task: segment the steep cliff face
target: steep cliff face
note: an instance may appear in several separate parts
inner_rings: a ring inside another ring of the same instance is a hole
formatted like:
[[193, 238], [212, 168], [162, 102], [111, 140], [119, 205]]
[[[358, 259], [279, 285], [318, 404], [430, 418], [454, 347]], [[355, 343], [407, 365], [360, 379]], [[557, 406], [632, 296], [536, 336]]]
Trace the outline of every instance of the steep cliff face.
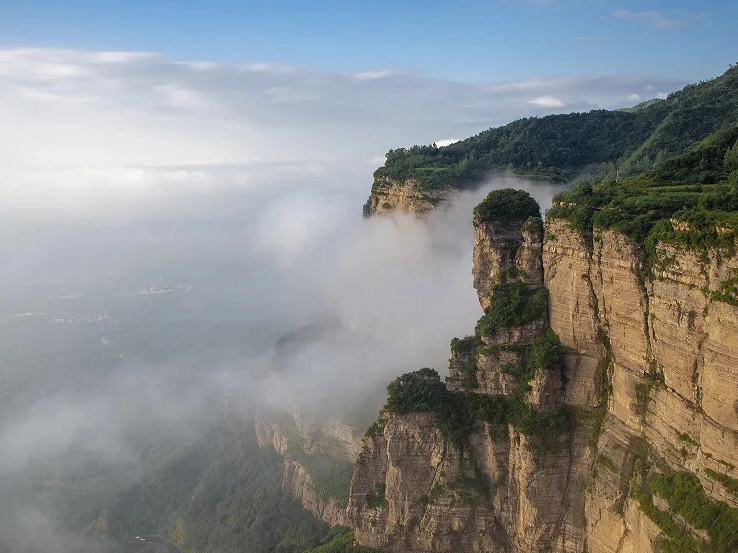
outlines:
[[321, 419], [305, 415], [293, 409], [289, 412], [271, 412], [255, 417], [254, 426], [259, 447], [272, 447], [285, 457], [284, 474], [282, 482], [282, 489], [298, 499], [304, 507], [317, 518], [333, 526], [348, 526], [346, 503], [353, 463], [359, 453], [361, 445], [355, 430], [335, 419]]
[[421, 189], [417, 182], [413, 180], [400, 181], [389, 178], [385, 178], [375, 182], [369, 198], [364, 206], [364, 216], [369, 216], [385, 214], [396, 211], [424, 217], [439, 206], [447, 205], [458, 191], [450, 188], [427, 189]]
[[[544, 232], [541, 221], [525, 210], [511, 216], [489, 205], [475, 214], [474, 284], [485, 312], [473, 335], [453, 341], [447, 387], [424, 372], [399, 378], [382, 415], [365, 440], [353, 474], [348, 516], [360, 543], [399, 552], [542, 552], [641, 553], [703, 551], [738, 552], [734, 529], [738, 523], [738, 310], [735, 294], [738, 258], [724, 249], [701, 250], [667, 243], [656, 243], [647, 268], [642, 245], [613, 230], [578, 231], [566, 219], [548, 219]], [[409, 397], [424, 397], [423, 402], [407, 403]], [[473, 422], [458, 425], [465, 415]]]
[[[598, 459], [586, 497], [588, 550], [594, 553], [623, 551], [656, 552], [658, 541], [669, 537], [641, 509], [651, 498], [634, 498], [649, 472], [687, 471], [699, 477], [706, 496], [737, 507], [738, 498], [720, 483], [733, 483], [738, 452], [736, 406], [738, 358], [737, 307], [711, 298], [735, 272], [738, 258], [721, 256], [718, 251], [697, 252], [684, 247], [658, 244], [653, 275], [644, 279], [642, 257], [621, 233], [609, 231], [597, 231], [588, 245], [588, 239], [569, 229], [565, 221], [551, 220], [546, 223], [550, 239], [544, 247], [547, 285], [550, 291], [551, 325], [572, 352], [568, 366], [575, 382], [596, 383], [603, 381], [610, 394], [602, 431], [598, 437]], [[706, 537], [682, 518], [681, 525], [699, 541]], [[593, 397], [596, 386], [584, 386], [580, 401]], [[595, 360], [607, 359], [608, 373], [598, 372]], [[661, 505], [669, 518], [681, 518], [666, 505]]]
[[[400, 413], [387, 409], [371, 437], [366, 439], [354, 473], [348, 511], [359, 542], [393, 551], [495, 552], [581, 551], [584, 476], [588, 473], [574, 460], [589, 458], [591, 424], [573, 425], [562, 404], [564, 385], [559, 344], [548, 327], [542, 258], [543, 229], [537, 206], [526, 194], [521, 209], [505, 204], [503, 193], [475, 215], [474, 284], [485, 312], [474, 335], [453, 342], [446, 404], [432, 412]], [[457, 421], [471, 408], [477, 418], [460, 434]]]
[[340, 526], [345, 527], [349, 525], [345, 507], [340, 498], [324, 495], [321, 491], [310, 472], [299, 463], [288, 458], [285, 461], [285, 470], [281, 488], [300, 501], [303, 507], [312, 513], [316, 518], [325, 522], [332, 526]]

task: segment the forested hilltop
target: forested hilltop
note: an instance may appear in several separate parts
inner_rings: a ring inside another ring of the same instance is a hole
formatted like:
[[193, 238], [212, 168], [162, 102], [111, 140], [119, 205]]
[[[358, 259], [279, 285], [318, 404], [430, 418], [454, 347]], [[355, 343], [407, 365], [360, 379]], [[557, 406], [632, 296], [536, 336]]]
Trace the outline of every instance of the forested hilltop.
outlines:
[[[682, 154], [717, 131], [738, 122], [738, 66], [733, 65], [722, 75], [714, 79], [689, 85], [661, 100], [652, 100], [630, 109], [612, 111], [604, 110], [520, 119], [504, 126], [490, 129], [468, 139], [443, 147], [433, 145], [389, 150], [385, 164], [375, 171], [373, 191], [387, 185], [389, 181], [414, 181], [418, 189], [427, 191], [442, 188], [466, 189], [483, 180], [492, 171], [506, 171], [526, 178], [568, 183], [583, 174], [596, 178], [614, 177], [617, 170], [621, 176], [635, 175], [658, 167], [669, 158]], [[707, 172], [699, 180], [707, 183], [716, 182], [721, 177]]]

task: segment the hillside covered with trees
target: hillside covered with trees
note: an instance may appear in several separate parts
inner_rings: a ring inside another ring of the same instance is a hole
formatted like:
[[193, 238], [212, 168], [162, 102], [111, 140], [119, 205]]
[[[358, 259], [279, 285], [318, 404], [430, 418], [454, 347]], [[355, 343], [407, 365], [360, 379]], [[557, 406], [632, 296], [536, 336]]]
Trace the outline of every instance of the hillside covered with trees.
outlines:
[[374, 187], [382, 187], [387, 180], [415, 180], [421, 189], [449, 187], [462, 189], [473, 187], [493, 171], [507, 171], [525, 178], [558, 182], [569, 182], [581, 176], [598, 179], [614, 177], [617, 170], [621, 176], [630, 176], [662, 167], [668, 159], [683, 154], [721, 129], [728, 135], [738, 122], [738, 66], [732, 65], [721, 77], [687, 86], [662, 100], [652, 100], [632, 109], [611, 111], [605, 110], [525, 118], [500, 127], [489, 129], [465, 140], [443, 147], [434, 145], [395, 149], [387, 152], [385, 164], [374, 172]]

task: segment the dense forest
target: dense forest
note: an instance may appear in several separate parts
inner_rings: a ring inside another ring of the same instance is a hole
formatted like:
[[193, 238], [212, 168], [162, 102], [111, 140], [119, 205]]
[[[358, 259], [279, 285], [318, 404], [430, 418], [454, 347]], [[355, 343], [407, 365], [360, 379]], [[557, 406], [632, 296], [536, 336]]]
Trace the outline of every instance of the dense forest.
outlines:
[[604, 110], [520, 119], [504, 126], [492, 128], [465, 140], [443, 147], [434, 145], [395, 149], [387, 152], [385, 164], [374, 172], [374, 187], [382, 187], [388, 178], [396, 180], [414, 179], [423, 188], [453, 187], [462, 189], [472, 187], [493, 171], [506, 171], [526, 178], [566, 183], [581, 177], [597, 179], [615, 177], [617, 171], [622, 176], [630, 176], [659, 167], [669, 158], [683, 153], [715, 132], [738, 121], [738, 66], [732, 66], [721, 77], [690, 85], [662, 100], [652, 100], [630, 109], [611, 111]]
[[252, 428], [237, 430], [220, 427], [212, 429], [205, 437], [177, 460], [130, 488], [99, 516], [105, 518], [104, 529], [107, 538], [152, 534], [162, 535], [186, 552], [313, 553], [362, 553], [368, 549], [354, 548], [352, 534], [346, 529], [331, 529], [325, 524], [316, 520], [291, 496], [280, 489], [285, 464], [282, 456], [271, 448], [259, 448]]

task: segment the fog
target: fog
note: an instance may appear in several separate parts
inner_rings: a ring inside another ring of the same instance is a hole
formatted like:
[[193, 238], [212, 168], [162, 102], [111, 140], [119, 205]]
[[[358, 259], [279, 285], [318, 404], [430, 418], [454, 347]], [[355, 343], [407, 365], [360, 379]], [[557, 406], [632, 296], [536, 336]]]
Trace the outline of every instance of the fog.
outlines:
[[[192, 421], [211, 415], [204, 405], [215, 396], [238, 389], [257, 401], [280, 404], [288, 398], [307, 411], [328, 399], [349, 405], [367, 391], [403, 372], [428, 365], [444, 371], [450, 338], [471, 333], [481, 310], [471, 283], [472, 209], [491, 188], [506, 186], [525, 187], [545, 206], [555, 188], [498, 178], [474, 192], [463, 195], [447, 210], [433, 214], [426, 222], [406, 215], [363, 219], [360, 211], [367, 187], [359, 172], [348, 182], [346, 173], [286, 176], [279, 185], [241, 189], [212, 181], [206, 194], [186, 184], [156, 200], [157, 210], [153, 212], [150, 198], [140, 204], [140, 216], [132, 209], [123, 217], [102, 210], [95, 219], [65, 219], [58, 214], [34, 221], [34, 213], [24, 213], [22, 220], [5, 219], [6, 226], [35, 228], [33, 242], [9, 252], [2, 299], [18, 313], [35, 312], [36, 292], [43, 294], [52, 289], [64, 300], [63, 314], [81, 310], [105, 311], [137, 299], [120, 291], [91, 291], [85, 280], [116, 278], [119, 287], [146, 278], [188, 283], [169, 303], [153, 306], [159, 319], [148, 321], [136, 314], [148, 333], [140, 338], [147, 348], [162, 342], [168, 349], [156, 364], [141, 363], [136, 352], [117, 339], [118, 323], [100, 323], [101, 332], [92, 323], [68, 336], [85, 349], [85, 332], [97, 334], [132, 358], [94, 378], [76, 373], [58, 383], [52, 375], [36, 374], [16, 412], [8, 413], [0, 438], [0, 472], [16, 471], [34, 457], [61, 453], [72, 443], [109, 460], [133, 457], [124, 438], [138, 424], [149, 425], [152, 420], [192, 428]], [[302, 345], [267, 376], [276, 338], [317, 321], [326, 326], [320, 336]], [[176, 344], [197, 341], [201, 326], [219, 329], [203, 351], [176, 348]], [[164, 335], [170, 322], [177, 340]], [[239, 328], [235, 337], [226, 326]]]
[[[553, 188], [499, 178], [460, 198], [448, 210], [421, 221], [405, 215], [364, 219], [360, 211], [370, 183], [366, 170], [281, 173], [276, 165], [268, 183], [243, 168], [253, 187], [221, 183], [222, 173], [208, 174], [208, 190], [202, 191], [203, 172], [190, 182], [128, 202], [124, 212], [103, 205], [83, 216], [47, 211], [6, 217], [5, 233], [26, 227], [34, 232], [6, 248], [3, 303], [11, 307], [3, 316], [38, 312], [36, 324], [19, 329], [34, 333], [21, 359], [46, 355], [37, 326], [45, 333], [73, 325], [68, 335], [49, 338], [62, 341], [58, 351], [80, 350], [91, 358], [83, 369], [56, 353], [48, 365], [31, 362], [28, 376], [15, 373], [12, 354], [5, 365], [8, 388], [15, 392], [6, 404], [0, 439], [0, 477], [16, 482], [26, 474], [60, 473], [92, 460], [106, 467], [119, 467], [131, 481], [142, 474], [141, 446], [162, 435], [173, 450], [193, 442], [205, 428], [221, 419], [225, 393], [239, 392], [249, 408], [296, 407], [306, 413], [339, 415], [399, 374], [428, 365], [446, 371], [450, 339], [471, 333], [482, 311], [471, 284], [472, 208], [491, 188], [507, 186], [527, 187], [542, 205], [548, 205]], [[315, 322], [324, 325], [316, 338], [300, 344], [275, 366], [272, 347], [280, 336]], [[168, 301], [128, 310], [127, 304], [147, 296], [130, 295], [141, 280], [185, 283], [162, 297]], [[57, 310], [64, 314], [101, 312], [113, 322], [48, 323]], [[56, 513], [49, 505], [27, 498], [14, 504], [34, 513], [32, 520], [54, 519]], [[112, 289], [97, 290], [96, 284], [114, 281]], [[123, 357], [109, 362], [108, 349]], [[150, 356], [140, 351], [162, 350]]]
[[[339, 416], [401, 373], [429, 365], [445, 373], [451, 338], [471, 334], [482, 311], [471, 283], [472, 209], [492, 188], [527, 188], [545, 210], [556, 188], [498, 176], [423, 221], [404, 215], [362, 219], [361, 210], [383, 152], [399, 145], [386, 139], [395, 124], [400, 139], [426, 142], [462, 134], [508, 116], [513, 92], [523, 89], [534, 95], [571, 89], [578, 81], [475, 88], [400, 75], [383, 90], [385, 77], [314, 76], [313, 91], [325, 108], [307, 117], [298, 108], [238, 104], [238, 87], [264, 78], [279, 80], [297, 74], [294, 87], [305, 86], [306, 72], [251, 68], [246, 82], [240, 69], [217, 68], [215, 83], [196, 76], [203, 68], [182, 67], [157, 57], [90, 58], [91, 53], [17, 53], [0, 56], [0, 83], [21, 131], [17, 142], [7, 133], [2, 138], [5, 168], [0, 181], [0, 325], [0, 534], [10, 546], [26, 542], [39, 551], [66, 550], [78, 536], [61, 531], [59, 506], [35, 488], [39, 481], [59, 481], [89, 465], [129, 483], [157, 465], [143, 455], [154, 442], [168, 459], [222, 419], [225, 393], [238, 392], [244, 409], [297, 407], [308, 414]], [[274, 344], [283, 335], [317, 323], [318, 332], [275, 361]], [[400, 120], [397, 105], [414, 105], [417, 98], [428, 109], [464, 99], [463, 105], [424, 120], [420, 108]], [[611, 98], [646, 85], [631, 79], [605, 85]], [[382, 90], [382, 100], [343, 105], [353, 96]], [[170, 101], [168, 107], [150, 102], [151, 79]], [[198, 91], [189, 95], [158, 82], [166, 76]], [[340, 117], [329, 112], [333, 101], [344, 106]], [[125, 102], [125, 91], [142, 92]], [[523, 98], [519, 113], [532, 104]], [[571, 105], [593, 105], [574, 98]]]

